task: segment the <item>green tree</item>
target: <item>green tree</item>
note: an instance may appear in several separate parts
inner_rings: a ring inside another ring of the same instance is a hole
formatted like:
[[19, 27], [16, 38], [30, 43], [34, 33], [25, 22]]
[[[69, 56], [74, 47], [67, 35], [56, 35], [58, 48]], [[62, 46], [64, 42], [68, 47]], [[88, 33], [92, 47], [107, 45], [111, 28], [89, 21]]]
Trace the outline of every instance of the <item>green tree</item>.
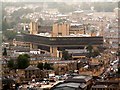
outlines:
[[94, 50], [92, 54], [92, 57], [96, 57], [96, 56], [100, 55], [100, 54], [99, 50]]
[[94, 49], [92, 45], [88, 45], [86, 48], [88, 52], [87, 56], [88, 58], [95, 57], [101, 54], [100, 53], [100, 52], [97, 47], [97, 49]]
[[44, 66], [43, 67], [43, 63], [38, 63], [37, 67], [41, 70], [43, 70]]
[[3, 56], [7, 56], [7, 49], [5, 48], [4, 47]]
[[66, 60], [72, 59], [72, 55], [68, 53], [68, 51], [63, 50], [62, 53], [62, 57], [65, 61]]
[[26, 54], [22, 54], [24, 55], [19, 55], [17, 59], [17, 68], [20, 69], [24, 69], [28, 67], [29, 65], [29, 58], [30, 57], [26, 56]]
[[44, 65], [44, 69], [49, 70], [53, 69], [51, 64], [46, 62], [47, 63], [44, 63], [43, 67]]
[[89, 53], [91, 53], [93, 50], [93, 46], [92, 45], [88, 45], [86, 48]]
[[25, 57], [29, 58], [31, 57], [27, 54], [24, 54]]
[[12, 60], [8, 61], [7, 65], [9, 68], [10, 69], [14, 69], [15, 63], [14, 65], [14, 60], [10, 59]]

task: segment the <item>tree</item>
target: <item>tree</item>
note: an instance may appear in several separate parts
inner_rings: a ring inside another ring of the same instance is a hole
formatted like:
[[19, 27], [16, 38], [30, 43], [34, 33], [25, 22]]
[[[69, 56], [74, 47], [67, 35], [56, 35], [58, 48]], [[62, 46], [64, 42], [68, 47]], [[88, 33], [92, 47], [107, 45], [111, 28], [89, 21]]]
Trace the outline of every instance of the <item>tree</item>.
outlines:
[[92, 57], [96, 57], [96, 56], [100, 55], [100, 54], [99, 50], [94, 50], [92, 54]]
[[4, 47], [3, 56], [7, 56], [7, 49], [5, 48]]
[[14, 69], [15, 63], [14, 65], [14, 61], [11, 59], [12, 60], [8, 61], [7, 65], [10, 69]]
[[97, 49], [94, 49], [92, 45], [88, 45], [86, 48], [88, 52], [87, 58], [88, 57], [89, 58], [98, 56], [99, 54], [100, 56], [100, 52], [97, 47]]
[[50, 63], [44, 63], [44, 69], [49, 70], [53, 69]]
[[41, 70], [43, 70], [44, 66], [43, 67], [43, 63], [38, 63], [37, 67]]
[[63, 50], [62, 53], [62, 57], [65, 61], [66, 60], [72, 59], [72, 55], [68, 53], [68, 51]]
[[92, 53], [93, 47], [90, 43], [86, 48], [89, 53]]
[[27, 54], [24, 54], [25, 57], [29, 58], [31, 57]]
[[21, 55], [19, 55], [17, 59], [17, 68], [20, 69], [24, 69], [28, 67], [29, 65], [29, 57], [25, 54]]

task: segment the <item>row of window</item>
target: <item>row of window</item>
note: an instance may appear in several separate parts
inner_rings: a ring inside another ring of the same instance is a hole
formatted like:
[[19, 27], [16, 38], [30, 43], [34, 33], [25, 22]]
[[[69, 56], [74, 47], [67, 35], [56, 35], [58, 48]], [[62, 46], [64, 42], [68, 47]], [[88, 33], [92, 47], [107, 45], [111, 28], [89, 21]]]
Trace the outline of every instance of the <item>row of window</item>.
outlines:
[[93, 88], [90, 90], [117, 90], [119, 89], [113, 88]]

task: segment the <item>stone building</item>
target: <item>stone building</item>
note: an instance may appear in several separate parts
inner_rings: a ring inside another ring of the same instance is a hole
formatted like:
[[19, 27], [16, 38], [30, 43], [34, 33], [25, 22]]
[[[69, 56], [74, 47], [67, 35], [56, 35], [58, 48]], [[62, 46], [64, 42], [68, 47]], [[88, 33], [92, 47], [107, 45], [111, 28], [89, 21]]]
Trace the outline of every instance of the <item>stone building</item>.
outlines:
[[42, 76], [41, 73], [40, 69], [35, 66], [30, 66], [32, 65], [28, 66], [25, 70], [25, 78], [26, 80], [30, 80], [35, 79], [36, 80], [40, 80]]

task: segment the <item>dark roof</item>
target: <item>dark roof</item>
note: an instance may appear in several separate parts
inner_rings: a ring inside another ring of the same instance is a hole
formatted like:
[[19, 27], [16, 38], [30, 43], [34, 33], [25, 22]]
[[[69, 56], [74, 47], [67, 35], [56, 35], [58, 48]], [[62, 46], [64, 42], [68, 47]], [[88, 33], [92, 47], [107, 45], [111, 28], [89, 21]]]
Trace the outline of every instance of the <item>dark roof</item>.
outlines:
[[35, 66], [30, 66], [32, 65], [28, 66], [25, 70], [38, 70], [40, 69]]
[[69, 78], [66, 80], [64, 81], [67, 82], [74, 82], [85, 83], [92, 79], [92, 76], [84, 75], [77, 75], [79, 76], [75, 76], [71, 78]]
[[86, 53], [73, 53], [72, 56], [86, 56]]
[[7, 84], [14, 83], [16, 82], [12, 79], [10, 78], [8, 79], [7, 77], [6, 79], [2, 79], [2, 84]]
[[81, 46], [85, 45], [89, 45], [87, 44], [92, 43], [94, 45], [102, 45], [103, 43], [103, 37], [99, 36], [95, 37], [97, 36], [93, 37], [47, 37], [35, 35], [25, 34], [22, 36], [18, 36], [16, 37], [16, 41], [20, 41], [27, 42], [35, 43], [35, 44], [43, 46], [43, 45], [48, 46], [53, 46], [51, 45], [55, 46], [59, 46], [60, 47], [64, 45], [67, 46], [71, 46], [71, 45], [75, 47], [79, 45], [79, 46], [83, 45]]
[[87, 87], [87, 83], [86, 82], [90, 80], [92, 80], [92, 76], [84, 75], [79, 75], [75, 76], [77, 75], [74, 76], [69, 78], [63, 82], [61, 82], [53, 86], [50, 90], [52, 90], [56, 89], [57, 90], [57, 88], [59, 88], [63, 89], [64, 87], [64, 90], [69, 90], [69, 88], [73, 88], [73, 90], [76, 89], [83, 90]]
[[101, 85], [93, 85], [92, 88], [108, 88], [106, 89], [111, 88], [116, 88], [117, 90], [118, 86], [118, 85], [113, 84], [109, 85], [103, 85], [99, 84]]
[[59, 88], [66, 90], [70, 89], [71, 88], [73, 89], [71, 90], [77, 89], [82, 90], [88, 86], [84, 83], [79, 83], [69, 82], [65, 83], [67, 82], [61, 82], [53, 86], [50, 90], [53, 90]]
[[55, 87], [66, 87], [64, 86], [68, 87], [79, 88], [79, 87], [84, 88], [87, 86], [86, 84], [82, 83], [74, 83], [71, 82], [67, 83], [62, 83]]
[[94, 84], [99, 85], [97, 84], [105, 85], [118, 84], [120, 81], [120, 80], [103, 80], [105, 81], [102, 80], [100, 81], [96, 81], [96, 83]]

